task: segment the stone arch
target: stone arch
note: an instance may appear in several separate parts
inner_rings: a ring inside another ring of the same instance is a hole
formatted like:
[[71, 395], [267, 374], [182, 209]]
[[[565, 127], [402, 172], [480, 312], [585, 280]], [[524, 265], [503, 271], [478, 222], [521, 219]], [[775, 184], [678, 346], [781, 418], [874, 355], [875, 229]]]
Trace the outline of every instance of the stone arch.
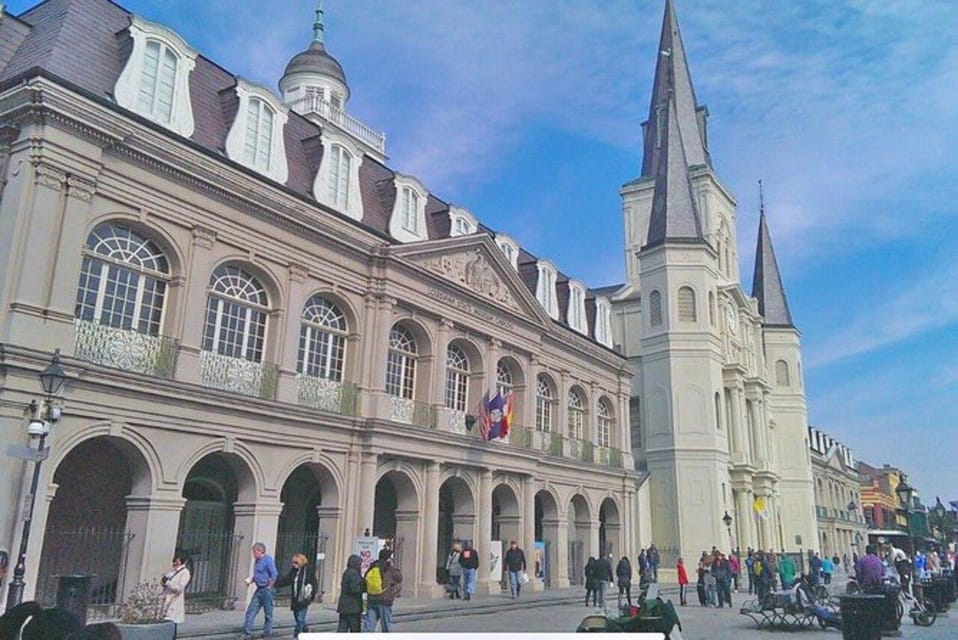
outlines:
[[410, 576], [416, 576], [419, 568], [419, 531], [422, 489], [416, 472], [397, 460], [380, 468], [375, 491], [372, 535], [385, 540], [387, 546], [394, 550], [396, 564]]
[[137, 577], [139, 570], [124, 552], [127, 542], [127, 531], [132, 528], [128, 505], [132, 496], [150, 495], [156, 483], [150, 462], [137, 445], [122, 436], [112, 435], [104, 428], [100, 434], [96, 428], [87, 430], [61, 450], [56, 459], [52, 479], [54, 493], [50, 502], [42, 538], [35, 599], [45, 605], [55, 604], [57, 575], [83, 573], [93, 575], [91, 589], [104, 604], [118, 603], [125, 589], [124, 576]]
[[266, 488], [265, 472], [255, 456], [244, 444], [228, 439], [217, 439], [209, 442], [202, 447], [196, 450], [187, 458], [182, 463], [177, 470], [176, 476], [181, 488], [190, 473], [200, 460], [212, 454], [221, 453], [228, 455], [233, 464], [239, 465], [233, 470], [243, 475], [245, 480], [247, 471], [249, 475], [248, 482], [242, 482], [243, 493], [237, 498], [245, 502], [252, 501]]
[[469, 540], [475, 545], [478, 538], [484, 538], [477, 530], [479, 518], [477, 494], [474, 483], [468, 474], [462, 474], [455, 471], [441, 475], [438, 499], [439, 507], [437, 541], [437, 558], [446, 557], [454, 543]]
[[609, 496], [601, 501], [599, 508], [599, 547], [605, 555], [612, 554], [614, 558], [625, 555], [625, 549], [619, 505], [613, 496]]
[[560, 520], [559, 499], [553, 488], [546, 486], [536, 492], [534, 500], [534, 535], [536, 542], [543, 542], [544, 554], [539, 546], [534, 550], [530, 564], [535, 567], [535, 576], [551, 588], [558, 588], [561, 582], [558, 570], [560, 554], [568, 553], [567, 549], [560, 548]]
[[148, 237], [157, 244], [164, 253], [170, 266], [171, 275], [176, 276], [185, 274], [187, 267], [186, 252], [182, 250], [179, 242], [171, 235], [166, 227], [145, 222], [135, 213], [111, 210], [97, 215], [89, 221], [84, 233], [83, 240], [84, 245], [91, 232], [100, 224], [115, 221], [131, 229]]
[[211, 266], [206, 278], [207, 285], [212, 275], [220, 266], [227, 265], [237, 266], [248, 272], [259, 280], [267, 293], [270, 313], [271, 316], [286, 309], [287, 302], [285, 298], [284, 289], [280, 284], [283, 280], [269, 268], [259, 263], [251, 261], [247, 254], [230, 253], [216, 260]]
[[136, 473], [133, 489], [137, 495], [151, 495], [163, 477], [162, 459], [154, 447], [152, 442], [137, 431], [128, 427], [117, 429], [109, 423], [97, 423], [67, 434], [55, 449], [55, 454], [51, 456], [50, 463], [56, 469], [76, 447], [90, 440], [98, 438], [109, 438], [110, 442], [125, 448], [126, 459], [142, 460], [144, 467], [141, 473]]
[[492, 493], [492, 516], [491, 520], [492, 526], [491, 539], [503, 541], [503, 551], [508, 547], [509, 541], [518, 541], [521, 547], [522, 536], [521, 519], [522, 511], [520, 502], [522, 493], [506, 480], [497, 483], [493, 482], [494, 487]]

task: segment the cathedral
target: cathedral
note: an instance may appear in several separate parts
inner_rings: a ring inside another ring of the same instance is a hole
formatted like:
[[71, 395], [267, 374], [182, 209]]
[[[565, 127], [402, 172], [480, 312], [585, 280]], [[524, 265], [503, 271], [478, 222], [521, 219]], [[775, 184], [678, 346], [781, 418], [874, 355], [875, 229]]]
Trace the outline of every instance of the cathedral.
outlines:
[[[18, 16], [0, 13], [0, 443], [19, 454], [0, 468], [0, 546], [12, 557], [0, 598], [14, 581], [27, 598], [52, 603], [59, 574], [93, 574], [91, 615], [109, 618], [136, 583], [162, 574], [176, 549], [188, 554], [194, 567], [187, 611], [233, 608], [244, 596], [250, 545], [262, 541], [282, 566], [297, 552], [315, 561], [321, 588], [334, 596], [346, 558], [369, 541], [393, 548], [410, 596], [441, 597], [444, 559], [453, 544], [469, 540], [491, 560], [513, 539], [536, 561], [532, 589], [559, 589], [582, 583], [585, 559], [594, 554], [636, 557], [641, 547], [657, 544], [664, 568], [713, 546], [796, 550], [817, 540], [799, 335], [792, 321], [763, 213], [751, 296], [739, 284], [734, 199], [712, 170], [704, 108], [696, 100], [672, 2], [667, 0], [639, 177], [622, 186], [627, 283], [594, 289], [559, 268], [560, 256], [538, 256], [389, 162], [383, 134], [349, 113], [350, 87], [344, 67], [327, 49], [323, 11], [317, 10], [311, 42], [289, 61], [275, 91], [228, 72], [228, 61], [210, 61], [171, 29], [105, 0], [45, 0]], [[508, 399], [509, 429], [483, 429], [490, 395]], [[63, 367], [64, 388], [43, 393], [36, 377], [49, 366]], [[499, 592], [502, 568], [480, 563], [479, 591]]]

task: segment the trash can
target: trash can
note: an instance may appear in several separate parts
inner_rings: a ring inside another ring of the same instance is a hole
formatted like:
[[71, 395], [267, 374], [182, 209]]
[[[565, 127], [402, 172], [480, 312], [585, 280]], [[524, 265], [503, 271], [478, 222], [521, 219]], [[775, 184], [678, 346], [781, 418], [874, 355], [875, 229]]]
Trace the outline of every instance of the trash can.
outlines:
[[882, 605], [881, 628], [882, 632], [893, 632], [899, 630], [901, 621], [898, 606], [899, 604], [898, 599], [901, 588], [898, 584], [886, 582], [881, 585], [879, 593], [881, 594], [884, 600]]
[[842, 628], [843, 640], [880, 640], [882, 631], [883, 612], [885, 601], [885, 595], [852, 594], [840, 596], [840, 610], [842, 621]]
[[932, 598], [938, 612], [943, 612], [947, 611], [953, 599], [950, 593], [954, 583], [951, 579], [941, 576], [935, 576], [932, 580], [932, 584], [935, 594]]
[[94, 575], [73, 574], [75, 575], [59, 575], [54, 577], [58, 580], [56, 596], [56, 606], [72, 613], [79, 620], [82, 625], [86, 624], [91, 582]]

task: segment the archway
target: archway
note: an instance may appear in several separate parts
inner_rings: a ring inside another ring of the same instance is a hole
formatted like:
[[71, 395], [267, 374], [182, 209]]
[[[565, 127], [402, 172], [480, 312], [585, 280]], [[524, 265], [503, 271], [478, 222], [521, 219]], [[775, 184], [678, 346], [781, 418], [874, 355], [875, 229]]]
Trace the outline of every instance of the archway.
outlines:
[[612, 498], [606, 497], [600, 506], [599, 515], [599, 547], [604, 555], [616, 558], [625, 554], [625, 549], [622, 543], [621, 530], [621, 525], [618, 507]]
[[[180, 516], [176, 546], [188, 556], [193, 565], [191, 585], [186, 595], [187, 611], [194, 613], [220, 608], [232, 608], [238, 596], [239, 566], [244, 546], [257, 541], [246, 539], [243, 528], [237, 526], [236, 503], [252, 504], [255, 493], [255, 483], [248, 467], [237, 455], [218, 452], [204, 456], [190, 470], [184, 483], [183, 496], [186, 502]], [[243, 516], [248, 519], [253, 517], [244, 507]]]
[[584, 567], [586, 563], [586, 559], [599, 553], [597, 539], [594, 543], [591, 539], [591, 518], [588, 504], [582, 495], [576, 494], [571, 500], [569, 505], [566, 524], [568, 532], [568, 556], [569, 560], [568, 573], [570, 584], [584, 584]]
[[152, 490], [152, 479], [146, 460], [130, 442], [112, 436], [99, 436], [80, 443], [65, 456], [54, 472], [53, 481], [57, 488], [49, 508], [44, 534], [35, 599], [42, 604], [50, 606], [55, 603], [57, 576], [71, 574], [93, 575], [90, 597], [90, 605], [95, 615], [109, 616], [130, 582], [136, 582], [139, 577], [133, 567], [127, 567], [129, 544], [135, 532], [128, 531], [127, 498], [132, 495], [149, 495]]
[[440, 485], [439, 494], [439, 510], [437, 544], [437, 562], [444, 564], [453, 544], [457, 542], [461, 543], [465, 541], [474, 542], [476, 522], [476, 505], [472, 491], [468, 484], [462, 477], [452, 476], [447, 479]]
[[551, 588], [559, 586], [556, 571], [558, 567], [559, 547], [559, 519], [558, 506], [554, 496], [549, 491], [541, 490], [535, 494], [535, 520], [534, 524], [536, 547], [533, 553], [536, 578], [544, 582], [546, 586]]
[[376, 486], [372, 535], [385, 540], [385, 545], [394, 550], [394, 560], [401, 570], [410, 577], [409, 582], [414, 585], [418, 585], [419, 542], [418, 537], [418, 528], [420, 503], [416, 486], [408, 474], [398, 470], [390, 470], [381, 476]]

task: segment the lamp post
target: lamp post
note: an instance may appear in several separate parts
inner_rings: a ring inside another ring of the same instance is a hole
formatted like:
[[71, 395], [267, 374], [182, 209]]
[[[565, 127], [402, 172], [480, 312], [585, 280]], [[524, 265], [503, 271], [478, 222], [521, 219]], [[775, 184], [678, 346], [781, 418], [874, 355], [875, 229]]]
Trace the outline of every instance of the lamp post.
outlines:
[[21, 603], [25, 584], [26, 557], [33, 511], [39, 480], [41, 463], [47, 456], [49, 451], [45, 443], [53, 423], [59, 420], [62, 410], [55, 402], [55, 397], [63, 385], [66, 375], [60, 364], [59, 348], [54, 353], [50, 364], [38, 376], [45, 395], [41, 404], [33, 400], [27, 408], [29, 419], [27, 431], [30, 438], [39, 440], [36, 451], [22, 457], [35, 461], [30, 491], [25, 508], [23, 525], [18, 556], [12, 579], [9, 586], [6, 609], [9, 610]]
[[731, 526], [733, 519], [726, 509], [722, 518], [722, 521], [725, 525], [727, 529], [729, 537], [730, 551], [734, 551], [735, 546], [732, 537]]
[[911, 533], [911, 522], [909, 517], [914, 497], [914, 489], [906, 483], [906, 474], [901, 474], [900, 480], [895, 491], [902, 505], [902, 510], [905, 516], [906, 522], [906, 529], [909, 543], [910, 553], [914, 556], [914, 546]]
[[940, 497], [936, 496], [936, 504], [932, 511], [936, 518], [936, 524], [941, 536], [939, 541], [947, 545], [948, 539], [948, 533], [946, 529], [946, 507], [941, 503]]

